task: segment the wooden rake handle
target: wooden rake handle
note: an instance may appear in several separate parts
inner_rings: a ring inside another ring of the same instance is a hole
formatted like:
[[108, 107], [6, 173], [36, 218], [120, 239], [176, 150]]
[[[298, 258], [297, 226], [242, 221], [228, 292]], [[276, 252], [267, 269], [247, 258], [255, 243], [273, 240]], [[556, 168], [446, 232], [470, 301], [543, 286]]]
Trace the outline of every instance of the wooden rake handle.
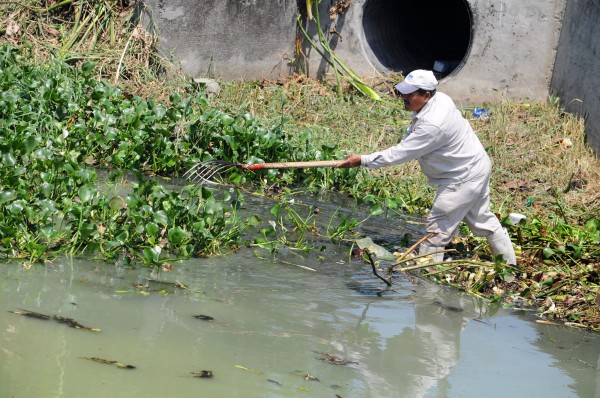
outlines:
[[344, 162], [343, 160], [328, 160], [324, 161], [317, 161], [295, 162], [283, 162], [267, 163], [244, 165], [241, 166], [242, 168], [250, 170], [277, 169], [302, 168], [330, 167], [336, 167], [340, 164]]

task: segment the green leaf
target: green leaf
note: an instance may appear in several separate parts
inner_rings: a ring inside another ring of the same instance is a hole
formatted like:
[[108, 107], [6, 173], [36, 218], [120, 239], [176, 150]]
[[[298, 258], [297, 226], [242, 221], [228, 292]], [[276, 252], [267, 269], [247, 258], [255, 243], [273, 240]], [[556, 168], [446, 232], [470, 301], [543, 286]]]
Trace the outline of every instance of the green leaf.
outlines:
[[4, 204], [8, 202], [12, 201], [17, 198], [17, 193], [14, 191], [2, 190], [4, 191], [0, 191], [0, 205]]
[[81, 69], [84, 73], [85, 74], [89, 75], [90, 74], [94, 71], [95, 65], [93, 62], [87, 61], [81, 65]]
[[40, 186], [40, 190], [43, 195], [47, 198], [48, 198], [51, 196], [54, 189], [54, 185], [46, 182], [43, 182]]
[[119, 234], [115, 239], [123, 245], [126, 244], [129, 238], [129, 234], [128, 231], [123, 231], [123, 232]]
[[243, 178], [242, 174], [236, 172], [232, 172], [228, 179], [232, 184], [237, 185], [241, 182]]
[[90, 236], [96, 232], [97, 230], [96, 225], [90, 222], [84, 222], [79, 229], [82, 238], [86, 238]]
[[398, 201], [394, 199], [390, 198], [386, 198], [385, 203], [387, 208], [392, 209], [398, 209]]
[[169, 218], [166, 212], [161, 210], [154, 213], [153, 218], [156, 223], [166, 226], [169, 222]]
[[113, 240], [106, 242], [106, 248], [111, 251], [120, 247], [122, 244], [121, 242]]
[[586, 229], [592, 233], [595, 233], [600, 232], [600, 219], [594, 218], [595, 219], [590, 219], [586, 224]]
[[554, 250], [553, 250], [549, 247], [545, 247], [543, 250], [543, 254], [545, 258], [549, 258], [556, 254]]
[[374, 216], [376, 216], [382, 214], [384, 211], [381, 205], [379, 204], [375, 204], [370, 207], [370, 214]]
[[214, 200], [210, 200], [205, 203], [204, 210], [206, 214], [211, 215], [218, 214], [222, 211], [223, 207], [222, 207], [221, 203], [215, 202]]
[[188, 236], [186, 231], [181, 228], [177, 226], [177, 227], [172, 228], [167, 232], [167, 236], [169, 243], [176, 245], [178, 245], [182, 243]]
[[137, 208], [140, 201], [138, 197], [134, 195], [128, 195], [125, 200], [127, 207], [133, 209]]
[[159, 231], [159, 226], [155, 223], [151, 222], [147, 224], [145, 228], [147, 234], [152, 236], [156, 236], [157, 235]]
[[84, 203], [88, 202], [93, 199], [96, 190], [94, 186], [90, 184], [86, 184], [78, 189], [78, 195], [82, 202]]
[[126, 208], [126, 204], [124, 199], [120, 196], [114, 196], [109, 202], [109, 206], [111, 210], [116, 211]]
[[276, 231], [272, 228], [263, 228], [265, 229], [261, 229], [259, 232], [262, 236], [267, 237], [274, 234]]
[[152, 248], [144, 248], [143, 253], [144, 259], [147, 264], [158, 264], [161, 251], [160, 246], [156, 246]]
[[270, 212], [273, 216], [278, 217], [280, 213], [281, 209], [281, 204], [278, 203], [271, 208]]
[[154, 112], [157, 118], [158, 118], [162, 119], [165, 115], [167, 111], [167, 110], [164, 106], [160, 105], [159, 105], [154, 108]]
[[170, 100], [173, 105], [176, 105], [180, 103], [181, 101], [181, 96], [177, 93], [175, 92], [170, 95]]
[[2, 162], [3, 166], [13, 167], [15, 166], [17, 162], [15, 158], [12, 153], [6, 153], [2, 155]]
[[220, 115], [221, 122], [222, 122], [224, 126], [228, 126], [232, 124], [235, 120], [234, 118], [224, 113]]
[[32, 136], [28, 136], [23, 142], [24, 147], [27, 154], [31, 153], [39, 144], [41, 142], [41, 138]]
[[261, 220], [258, 216], [254, 215], [253, 215], [249, 217], [248, 218], [246, 221], [246, 225], [251, 226], [255, 226], [259, 224]]

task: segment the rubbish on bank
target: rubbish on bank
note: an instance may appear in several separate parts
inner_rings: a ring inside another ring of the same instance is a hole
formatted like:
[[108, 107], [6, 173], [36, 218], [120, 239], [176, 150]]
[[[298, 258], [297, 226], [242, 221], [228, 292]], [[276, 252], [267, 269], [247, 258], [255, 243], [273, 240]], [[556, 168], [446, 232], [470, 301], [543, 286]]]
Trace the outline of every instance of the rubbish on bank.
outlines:
[[490, 117], [492, 112], [487, 109], [481, 108], [474, 108], [473, 112], [473, 116], [478, 119], [484, 120]]

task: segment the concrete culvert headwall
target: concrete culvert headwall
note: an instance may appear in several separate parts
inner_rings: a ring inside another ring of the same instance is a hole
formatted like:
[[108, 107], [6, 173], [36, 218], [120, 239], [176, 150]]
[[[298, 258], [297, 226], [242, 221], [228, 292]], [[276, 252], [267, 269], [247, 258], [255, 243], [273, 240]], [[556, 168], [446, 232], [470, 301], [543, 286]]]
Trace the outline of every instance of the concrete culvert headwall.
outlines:
[[391, 71], [400, 72], [405, 74], [415, 69], [433, 69], [440, 79], [455, 71], [464, 61], [470, 48], [473, 26], [470, 5], [464, 0], [445, 0], [410, 2], [401, 2], [393, 0], [369, 0], [365, 2], [362, 20], [366, 45], [373, 56], [381, 65]]
[[[499, 93], [512, 97], [545, 98], [548, 94], [551, 75], [566, 0], [529, 0], [507, 1], [469, 0], [430, 0], [412, 1], [390, 0], [332, 0], [320, 2], [319, 11], [321, 26], [329, 37], [331, 48], [353, 71], [367, 80], [398, 72], [405, 75], [416, 68], [434, 70], [440, 79], [440, 89], [463, 103], [478, 103], [497, 99]], [[314, 78], [333, 78], [333, 70], [298, 29], [297, 16], [306, 10], [306, 0], [144, 0], [154, 20], [147, 24], [157, 27], [162, 48], [181, 62], [184, 69], [194, 77], [214, 77], [228, 80], [243, 79], [277, 79], [300, 69]], [[319, 42], [315, 21], [303, 16], [301, 22], [314, 42]], [[341, 11], [334, 13], [335, 18], [330, 18], [330, 8], [341, 5]]]

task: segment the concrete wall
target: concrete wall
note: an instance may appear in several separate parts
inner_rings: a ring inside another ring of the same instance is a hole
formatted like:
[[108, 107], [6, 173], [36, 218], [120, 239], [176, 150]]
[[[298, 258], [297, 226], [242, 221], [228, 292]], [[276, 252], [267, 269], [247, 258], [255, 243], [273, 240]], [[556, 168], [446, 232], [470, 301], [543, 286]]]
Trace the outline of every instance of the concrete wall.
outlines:
[[557, 54], [551, 86], [552, 92], [560, 97], [562, 104], [567, 111], [579, 114], [586, 117], [587, 142], [600, 155], [600, 0], [569, 0], [567, 6]]
[[470, 2], [474, 16], [471, 48], [462, 68], [442, 81], [440, 88], [467, 102], [478, 102], [496, 99], [500, 93], [512, 98], [520, 98], [545, 99], [548, 95], [557, 44], [559, 37], [565, 2], [564, 0], [514, 0], [510, 1], [483, 0]]
[[193, 77], [218, 77], [232, 80], [240, 78], [248, 79], [286, 75], [290, 72], [286, 60], [293, 56], [295, 41], [295, 19], [298, 13], [296, 0], [145, 0], [145, 6], [151, 17], [144, 20], [145, 24], [155, 29], [159, 35], [159, 44], [164, 52], [171, 55], [180, 62], [184, 70]]

